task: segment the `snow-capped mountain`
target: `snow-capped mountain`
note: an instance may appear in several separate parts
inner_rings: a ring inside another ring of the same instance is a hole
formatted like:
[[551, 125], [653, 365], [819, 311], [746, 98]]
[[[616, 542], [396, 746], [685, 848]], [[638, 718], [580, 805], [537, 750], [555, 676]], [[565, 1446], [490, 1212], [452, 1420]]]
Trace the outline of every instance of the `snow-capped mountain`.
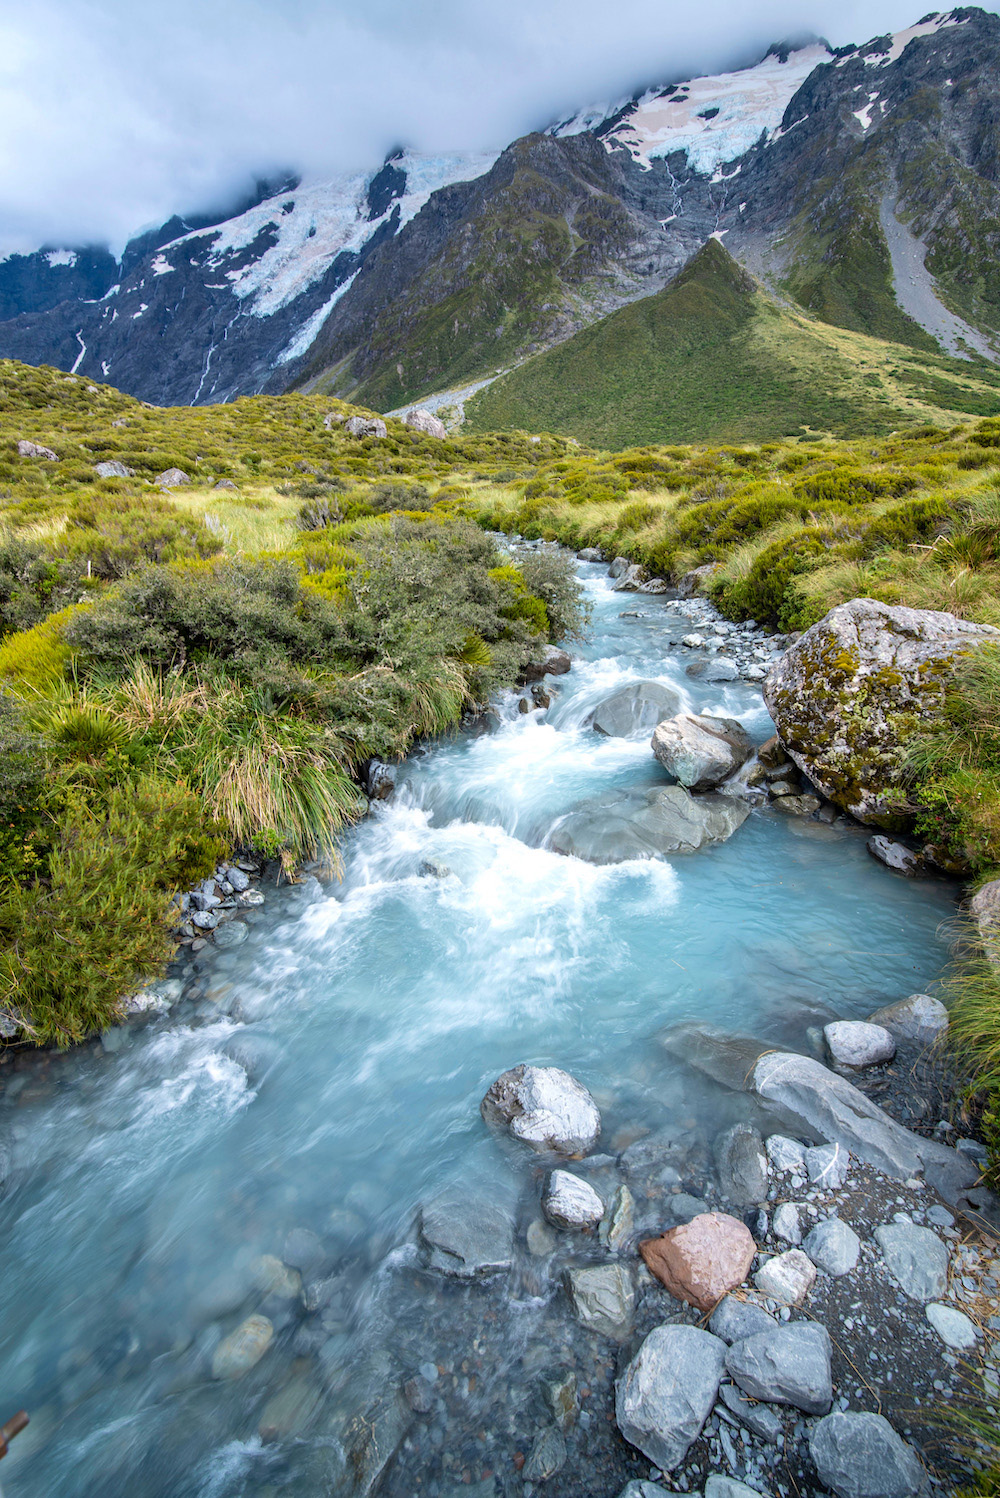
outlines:
[[[1000, 19], [976, 8], [933, 14], [898, 34], [834, 51], [817, 39], [776, 46], [753, 67], [648, 89], [632, 98], [593, 107], [493, 154], [426, 157], [400, 152], [370, 173], [328, 182], [272, 182], [223, 220], [175, 221], [135, 238], [117, 265], [105, 251], [55, 246], [0, 262], [0, 354], [72, 369], [156, 402], [209, 402], [306, 383], [389, 409], [438, 390], [487, 378], [631, 301], [662, 289], [709, 237], [724, 236], [728, 251], [821, 319], [907, 342], [989, 354], [1000, 327], [1000, 202], [996, 166], [1000, 136]], [[903, 240], [915, 268], [904, 279], [893, 269]]]

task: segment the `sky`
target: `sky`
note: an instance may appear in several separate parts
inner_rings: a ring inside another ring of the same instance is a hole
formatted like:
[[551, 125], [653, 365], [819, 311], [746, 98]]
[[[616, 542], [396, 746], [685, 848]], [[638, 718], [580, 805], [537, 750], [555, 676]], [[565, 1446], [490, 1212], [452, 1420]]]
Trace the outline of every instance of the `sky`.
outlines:
[[673, 81], [749, 61], [773, 40], [814, 31], [839, 46], [897, 30], [921, 18], [926, 0], [634, 0], [619, 6], [604, 0], [168, 0], [0, 0], [0, 252], [27, 251], [43, 245], [110, 244], [117, 252], [131, 234], [174, 214], [213, 208], [234, 200], [254, 178], [291, 168], [312, 179], [373, 168], [398, 144], [429, 153], [498, 147], [587, 105], [628, 95], [646, 83]]

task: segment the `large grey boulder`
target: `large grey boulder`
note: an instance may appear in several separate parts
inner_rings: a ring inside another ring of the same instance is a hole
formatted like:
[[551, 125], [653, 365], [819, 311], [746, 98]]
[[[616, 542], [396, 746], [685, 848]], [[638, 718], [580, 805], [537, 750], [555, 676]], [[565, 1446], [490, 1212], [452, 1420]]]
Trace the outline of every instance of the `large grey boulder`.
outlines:
[[769, 1171], [767, 1157], [762, 1138], [758, 1130], [746, 1123], [737, 1123], [716, 1138], [714, 1151], [722, 1194], [738, 1206], [750, 1206], [761, 1202], [767, 1195]]
[[17, 443], [18, 454], [23, 457], [41, 459], [46, 461], [59, 462], [58, 455], [51, 449], [46, 446], [34, 442], [28, 439], [19, 439]]
[[508, 1213], [494, 1201], [471, 1196], [455, 1187], [448, 1187], [420, 1209], [420, 1235], [426, 1251], [428, 1267], [457, 1278], [469, 1279], [506, 1271], [512, 1264], [514, 1225]]
[[904, 843], [883, 834], [876, 834], [869, 839], [866, 845], [867, 851], [872, 857], [890, 870], [906, 877], [917, 878], [926, 872], [926, 866], [921, 855], [908, 848]]
[[344, 424], [345, 431], [358, 438], [371, 437], [381, 440], [387, 436], [387, 428], [385, 422], [379, 418], [367, 418], [357, 415], [348, 418]]
[[134, 471], [118, 460], [106, 460], [94, 465], [94, 474], [100, 478], [121, 477], [125, 478], [134, 476]]
[[658, 724], [653, 734], [652, 747], [656, 758], [680, 784], [691, 790], [699, 791], [712, 789], [737, 772], [753, 753], [752, 741], [743, 726], [734, 719], [679, 714]]
[[596, 1103], [583, 1084], [561, 1069], [521, 1064], [505, 1072], [494, 1082], [481, 1103], [481, 1113], [487, 1124], [504, 1128], [515, 1138], [535, 1149], [570, 1156], [585, 1154], [593, 1146], [600, 1134], [601, 1118]]
[[184, 471], [177, 467], [172, 467], [157, 475], [154, 482], [163, 488], [168, 488], [183, 486], [191, 483], [191, 479]]
[[658, 723], [676, 713], [681, 702], [678, 693], [658, 682], [645, 680], [628, 684], [600, 703], [590, 716], [588, 722], [596, 731], [611, 737], [629, 737], [634, 735], [651, 733]]
[[788, 1404], [814, 1415], [827, 1413], [832, 1403], [831, 1343], [827, 1329], [818, 1323], [801, 1321], [771, 1328], [731, 1345], [726, 1360], [727, 1370], [741, 1390], [749, 1397], [771, 1403]]
[[809, 1435], [810, 1452], [823, 1485], [839, 1498], [912, 1498], [927, 1491], [927, 1476], [913, 1449], [902, 1440], [882, 1416], [868, 1413], [836, 1412], [819, 1421]]
[[617, 580], [613, 582], [612, 591], [619, 592], [635, 592], [644, 591], [644, 584], [646, 576], [645, 570], [640, 564], [630, 564], [623, 573], [618, 576]]
[[617, 1341], [628, 1335], [631, 1328], [635, 1299], [635, 1292], [630, 1273], [625, 1266], [616, 1263], [570, 1269], [567, 1273], [567, 1283], [575, 1312], [582, 1325]]
[[931, 1044], [942, 1036], [949, 1028], [949, 1016], [945, 1005], [933, 997], [923, 994], [914, 994], [905, 999], [879, 1009], [868, 1017], [868, 1023], [883, 1027], [896, 1037], [921, 1044]]
[[916, 731], [940, 715], [946, 685], [957, 658], [987, 641], [1000, 641], [1000, 630], [959, 619], [951, 614], [893, 606], [862, 597], [837, 607], [803, 634], [775, 663], [763, 684], [765, 701], [786, 751], [825, 796], [863, 822], [893, 828], [899, 816], [893, 802], [902, 787], [906, 745]]
[[751, 811], [747, 803], [735, 797], [719, 795], [693, 796], [680, 785], [641, 790], [625, 788], [607, 791], [580, 804], [560, 821], [549, 836], [549, 844], [556, 852], [602, 864], [695, 851], [708, 844], [726, 841], [744, 822]]
[[651, 1330], [616, 1385], [616, 1420], [623, 1437], [666, 1473], [680, 1466], [714, 1406], [725, 1366], [726, 1344], [708, 1332], [686, 1325], [664, 1325]]
[[937, 1299], [945, 1293], [947, 1286], [949, 1255], [944, 1243], [930, 1230], [911, 1223], [893, 1222], [876, 1228], [875, 1235], [888, 1269], [902, 1289], [910, 1298], [924, 1303]]
[[731, 1295], [727, 1295], [719, 1303], [709, 1320], [709, 1328], [712, 1333], [731, 1344], [775, 1328], [777, 1324], [772, 1316], [762, 1307], [747, 1301], [742, 1301]]
[[426, 435], [445, 440], [448, 434], [444, 423], [437, 417], [425, 409], [414, 408], [408, 411], [403, 419], [407, 426]]

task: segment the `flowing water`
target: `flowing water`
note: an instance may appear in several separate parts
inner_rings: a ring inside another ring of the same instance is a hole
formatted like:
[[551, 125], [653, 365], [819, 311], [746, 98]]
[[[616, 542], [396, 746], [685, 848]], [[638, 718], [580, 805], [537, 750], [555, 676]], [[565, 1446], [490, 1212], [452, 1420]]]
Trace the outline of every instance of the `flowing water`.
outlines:
[[[434, 1395], [386, 1480], [386, 1492], [440, 1494], [493, 1470], [504, 1493], [539, 1416], [532, 1382], [555, 1341], [572, 1344], [557, 1279], [528, 1264], [507, 1283], [462, 1288], [421, 1271], [413, 1224], [418, 1205], [450, 1182], [508, 1205], [523, 1225], [535, 1212], [538, 1167], [486, 1133], [477, 1106], [491, 1080], [519, 1060], [561, 1065], [589, 1085], [601, 1103], [610, 1150], [678, 1116], [708, 1139], [725, 1119], [725, 1101], [666, 1059], [656, 1035], [684, 1016], [779, 1039], [788, 1014], [856, 1016], [932, 984], [944, 966], [955, 894], [945, 883], [909, 883], [871, 861], [859, 830], [780, 817], [760, 807], [727, 844], [671, 859], [595, 867], [546, 848], [553, 823], [578, 801], [608, 787], [662, 784], [647, 738], [606, 739], [584, 725], [593, 706], [626, 681], [652, 676], [678, 689], [686, 708], [739, 717], [759, 742], [773, 731], [755, 685], [704, 685], [683, 674], [687, 653], [669, 648], [692, 624], [660, 599], [613, 595], [600, 567], [580, 566], [594, 603], [594, 626], [547, 712], [518, 713], [516, 697], [499, 703], [491, 732], [461, 735], [412, 755], [394, 796], [346, 839], [343, 882], [271, 892], [242, 948], [206, 954], [186, 971], [192, 997], [155, 1023], [116, 1034], [117, 1050], [96, 1047], [3, 1069], [0, 1136], [10, 1170], [0, 1209], [5, 1291], [0, 1351], [1, 1417], [24, 1404], [34, 1417], [0, 1470], [7, 1498], [230, 1498], [235, 1495], [351, 1493], [339, 1446], [345, 1420], [377, 1383], [425, 1368]], [[214, 1346], [252, 1311], [264, 1311], [277, 1329], [274, 1344], [244, 1380], [210, 1378]], [[257, 1255], [297, 1256], [308, 1280], [324, 1280], [321, 1308], [263, 1289]], [[604, 1410], [580, 1419], [575, 1438], [590, 1452], [589, 1486], [547, 1490], [615, 1495], [615, 1473], [595, 1466], [615, 1439]], [[607, 1346], [591, 1348], [596, 1380], [610, 1368]]]

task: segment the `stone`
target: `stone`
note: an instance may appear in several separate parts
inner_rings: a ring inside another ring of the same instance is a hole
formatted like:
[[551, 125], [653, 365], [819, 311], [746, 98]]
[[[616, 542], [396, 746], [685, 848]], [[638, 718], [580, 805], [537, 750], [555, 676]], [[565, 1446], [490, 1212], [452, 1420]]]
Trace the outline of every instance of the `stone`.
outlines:
[[192, 913], [190, 920], [192, 926], [201, 931], [213, 931], [219, 924], [219, 917], [213, 910], [197, 910]]
[[704, 647], [706, 642], [704, 636], [696, 632], [692, 632], [681, 637], [681, 644], [690, 649], [700, 649]]
[[403, 1383], [402, 1392], [410, 1408], [417, 1414], [425, 1415], [430, 1413], [433, 1409], [435, 1404], [435, 1397], [432, 1385], [418, 1375]]
[[719, 1474], [713, 1474], [707, 1478], [704, 1488], [704, 1498], [761, 1498], [760, 1490], [752, 1489], [735, 1479]]
[[746, 1123], [737, 1123], [716, 1138], [714, 1152], [722, 1194], [738, 1206], [751, 1206], [760, 1202], [767, 1196], [768, 1182], [768, 1161], [762, 1138], [758, 1130]]
[[949, 1255], [946, 1247], [933, 1231], [908, 1222], [893, 1222], [876, 1228], [875, 1235], [890, 1273], [907, 1295], [917, 1301], [926, 1302], [940, 1298], [947, 1289]]
[[171, 467], [155, 477], [155, 483], [164, 488], [171, 488], [189, 484], [193, 481], [184, 471], [177, 467]]
[[353, 436], [360, 438], [371, 437], [382, 441], [387, 435], [386, 423], [378, 417], [368, 418], [359, 415], [355, 415], [348, 418], [344, 423], [344, 429]]
[[969, 914], [976, 925], [985, 954], [993, 966], [1000, 967], [1000, 880], [994, 880], [982, 886], [973, 896], [969, 903]]
[[420, 1236], [426, 1248], [428, 1267], [458, 1278], [476, 1278], [507, 1271], [513, 1261], [513, 1223], [509, 1215], [491, 1199], [472, 1197], [456, 1188], [448, 1188], [420, 1208]]
[[850, 1164], [850, 1156], [848, 1151], [838, 1144], [825, 1144], [805, 1150], [805, 1164], [809, 1180], [813, 1184], [829, 1190], [839, 1189], [846, 1181]]
[[595, 1227], [601, 1221], [605, 1210], [603, 1200], [588, 1182], [568, 1171], [555, 1169], [550, 1175], [542, 1201], [543, 1211], [548, 1221], [555, 1227], [567, 1230], [585, 1231]]
[[773, 1213], [772, 1228], [775, 1237], [793, 1246], [798, 1246], [802, 1241], [802, 1230], [798, 1205], [790, 1202], [782, 1202]]
[[557, 823], [549, 837], [549, 845], [557, 852], [600, 865], [694, 851], [706, 845], [728, 840], [750, 814], [749, 804], [734, 796], [714, 795], [694, 796], [678, 785], [645, 789], [623, 787], [601, 793], [577, 806]]
[[216, 1347], [211, 1366], [212, 1376], [217, 1379], [238, 1379], [256, 1365], [268, 1350], [274, 1338], [274, 1326], [267, 1317], [260, 1315], [251, 1315]]
[[796, 1306], [802, 1304], [814, 1284], [816, 1277], [815, 1267], [804, 1253], [798, 1249], [792, 1248], [766, 1261], [754, 1275], [754, 1283], [765, 1295], [783, 1305]]
[[592, 563], [598, 563], [602, 561], [603, 557], [601, 551], [597, 548], [584, 548], [577, 553], [579, 559], [585, 562]]
[[386, 800], [394, 793], [398, 767], [373, 758], [368, 764], [364, 779], [365, 791], [371, 800]]
[[608, 569], [608, 577], [613, 580], [618, 580], [627, 573], [631, 565], [629, 559], [622, 556], [617, 556], [611, 563]]
[[608, 1205], [599, 1227], [599, 1237], [602, 1245], [615, 1254], [625, 1247], [634, 1229], [634, 1199], [628, 1185], [622, 1184], [617, 1189]]
[[546, 1403], [551, 1410], [558, 1427], [564, 1431], [572, 1425], [577, 1415], [579, 1406], [576, 1374], [572, 1370], [568, 1372], [561, 1372], [543, 1379], [542, 1388]]
[[646, 577], [645, 569], [639, 564], [630, 564], [625, 571], [618, 576], [617, 580], [612, 583], [612, 592], [638, 592], [642, 590]]
[[791, 794], [779, 797], [768, 802], [770, 809], [783, 815], [804, 817], [813, 815], [820, 810], [822, 804], [817, 796], [809, 793], [799, 795]]
[[248, 928], [242, 921], [232, 920], [217, 928], [215, 935], [215, 946], [222, 948], [235, 948], [247, 940], [249, 933]]
[[262, 1412], [258, 1425], [258, 1433], [262, 1441], [271, 1442], [285, 1438], [299, 1436], [308, 1425], [322, 1402], [322, 1390], [306, 1378], [295, 1377], [268, 1400]]
[[567, 1271], [567, 1282], [575, 1313], [583, 1326], [615, 1340], [621, 1340], [630, 1333], [635, 1302], [635, 1292], [630, 1273], [624, 1265], [614, 1264], [571, 1269]]
[[238, 489], [238, 485], [232, 480], [228, 478], [220, 478], [212, 487], [217, 490], [227, 490], [234, 491]]
[[766, 1310], [752, 1302], [741, 1301], [730, 1294], [722, 1299], [709, 1320], [709, 1328], [712, 1333], [730, 1344], [774, 1328], [777, 1324], [774, 1319]]
[[945, 1344], [950, 1348], [957, 1351], [971, 1351], [978, 1341], [978, 1330], [970, 1318], [956, 1308], [935, 1302], [926, 1305], [925, 1313], [931, 1325]]
[[534, 1442], [523, 1469], [522, 1476], [525, 1482], [539, 1482], [546, 1481], [557, 1473], [565, 1463], [567, 1455], [565, 1439], [558, 1427], [549, 1427], [539, 1433]]
[[676, 713], [680, 704], [679, 693], [655, 681], [641, 681], [628, 684], [600, 703], [586, 721], [594, 730], [608, 737], [630, 737], [634, 735], [648, 735], [660, 722]]
[[798, 1141], [782, 1135], [771, 1135], [766, 1139], [765, 1146], [770, 1164], [775, 1171], [784, 1174], [794, 1173], [804, 1176], [806, 1172], [805, 1155], [805, 1147]]
[[693, 597], [697, 594], [705, 591], [708, 583], [713, 575], [719, 569], [720, 563], [714, 562], [693, 569], [683, 575], [678, 584], [678, 596], [682, 599]]
[[622, 1436], [665, 1473], [673, 1470], [682, 1463], [714, 1405], [725, 1365], [726, 1346], [720, 1339], [700, 1329], [685, 1325], [666, 1325], [652, 1329], [616, 1384], [616, 1420]]
[[842, 1065], [858, 1068], [881, 1064], [892, 1060], [896, 1051], [896, 1043], [891, 1033], [883, 1026], [869, 1022], [841, 1020], [826, 1025], [823, 1032], [828, 1049], [833, 1060]]
[[904, 781], [906, 746], [918, 730], [938, 718], [954, 660], [983, 643], [1000, 639], [1000, 630], [956, 618], [951, 614], [900, 607], [862, 598], [838, 606], [808, 630], [774, 662], [763, 687], [766, 704], [788, 754], [827, 798], [861, 821], [892, 830], [897, 814], [894, 799]]
[[669, 591], [669, 585], [664, 578], [654, 577], [641, 584], [635, 591], [640, 593], [652, 595], [660, 595]]
[[295, 1299], [301, 1295], [302, 1287], [301, 1276], [297, 1270], [288, 1266], [275, 1255], [266, 1254], [256, 1258], [251, 1265], [251, 1272], [255, 1284], [262, 1293], [281, 1299]]
[[660, 1498], [664, 1495], [668, 1494], [669, 1490], [653, 1482], [644, 1480], [633, 1480], [628, 1483], [619, 1494], [619, 1498]]
[[860, 1239], [851, 1227], [838, 1218], [832, 1217], [817, 1224], [808, 1234], [803, 1244], [803, 1250], [811, 1261], [831, 1277], [838, 1278], [856, 1268], [860, 1253]]
[[919, 877], [926, 871], [922, 856], [907, 847], [902, 843], [882, 834], [871, 836], [866, 845], [869, 854], [892, 871], [908, 877]]
[[745, 1395], [765, 1402], [791, 1405], [811, 1415], [826, 1414], [832, 1404], [831, 1340], [825, 1327], [813, 1322], [800, 1321], [774, 1327], [733, 1344], [726, 1357], [726, 1370]]
[[870, 1413], [836, 1412], [820, 1420], [809, 1433], [809, 1449], [822, 1485], [839, 1498], [914, 1498], [927, 1490], [926, 1473], [912, 1448], [899, 1437], [884, 1417]]
[[94, 465], [94, 472], [97, 477], [102, 478], [120, 477], [125, 478], [134, 476], [134, 471], [118, 460], [107, 460]]
[[664, 1205], [675, 1225], [688, 1224], [695, 1218], [708, 1212], [709, 1208], [705, 1200], [682, 1191], [670, 1194], [666, 1200]]
[[245, 872], [234, 866], [229, 866], [226, 872], [226, 876], [234, 891], [237, 894], [246, 892], [250, 886], [250, 878]]
[[567, 652], [552, 645], [545, 647], [542, 663], [544, 670], [544, 674], [553, 675], [561, 675], [566, 674], [570, 671], [572, 664], [572, 659]]
[[650, 1270], [674, 1296], [706, 1312], [712, 1311], [723, 1296], [743, 1283], [749, 1272], [756, 1250], [753, 1238], [745, 1224], [733, 1217], [717, 1212], [704, 1213], [656, 1238], [644, 1240], [639, 1245], [640, 1254]]
[[743, 726], [734, 719], [680, 714], [660, 723], [653, 732], [652, 749], [659, 763], [685, 788], [696, 791], [712, 789], [737, 772], [753, 753], [752, 741]]
[[915, 994], [903, 1000], [881, 1008], [868, 1017], [868, 1023], [883, 1027], [898, 1038], [926, 1045], [934, 1042], [946, 1032], [949, 1026], [948, 1009], [938, 1000], [926, 994]]
[[525, 1238], [528, 1251], [535, 1257], [546, 1257], [554, 1251], [558, 1243], [558, 1239], [549, 1226], [542, 1219], [534, 1219], [527, 1228]]
[[415, 408], [408, 411], [403, 418], [405, 424], [412, 429], [438, 439], [446, 439], [448, 434], [444, 424], [437, 416], [425, 409]]
[[581, 1155], [592, 1149], [600, 1134], [601, 1117], [594, 1099], [584, 1086], [569, 1074], [557, 1068], [521, 1064], [505, 1072], [494, 1082], [481, 1103], [481, 1112], [486, 1124], [505, 1128], [512, 1136], [539, 1151], [549, 1151], [567, 1156]]
[[695, 661], [686, 667], [686, 676], [712, 683], [725, 682], [735, 680], [739, 677], [739, 669], [735, 662], [725, 657], [719, 656], [711, 659]]
[[316, 1274], [322, 1267], [328, 1256], [320, 1238], [308, 1228], [297, 1227], [290, 1230], [286, 1236], [282, 1250], [282, 1258], [284, 1263], [305, 1274]]
[[778, 1437], [784, 1434], [782, 1422], [776, 1413], [763, 1404], [752, 1403], [732, 1384], [723, 1383], [718, 1395], [725, 1408], [749, 1429], [771, 1445], [775, 1445]]
[[17, 443], [17, 451], [21, 457], [41, 459], [47, 461], [58, 462], [59, 458], [53, 450], [45, 446], [26, 439], [19, 439]]
[[412, 1423], [413, 1414], [398, 1387], [389, 1384], [377, 1391], [353, 1417], [348, 1425], [343, 1442], [349, 1481], [343, 1490], [344, 1498], [366, 1498], [375, 1491], [386, 1468], [398, 1450]]

